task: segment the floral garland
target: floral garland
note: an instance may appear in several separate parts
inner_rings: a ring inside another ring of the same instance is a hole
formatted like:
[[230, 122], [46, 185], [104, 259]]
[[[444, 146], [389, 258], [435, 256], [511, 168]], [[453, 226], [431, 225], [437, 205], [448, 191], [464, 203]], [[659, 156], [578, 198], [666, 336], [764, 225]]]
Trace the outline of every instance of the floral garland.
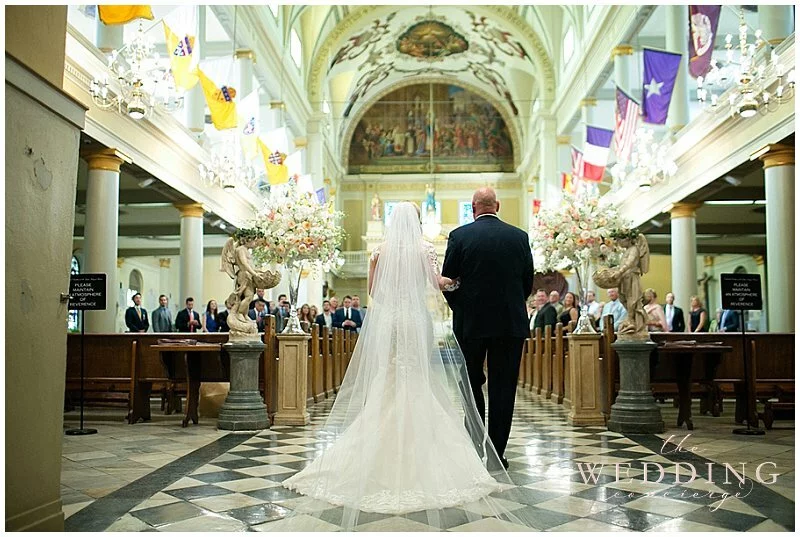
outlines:
[[274, 188], [255, 221], [253, 227], [256, 236], [253, 248], [253, 259], [258, 265], [282, 264], [288, 267], [295, 267], [307, 262], [314, 269], [321, 269], [327, 272], [336, 266], [341, 266], [344, 262], [339, 249], [346, 235], [339, 224], [344, 215], [334, 209], [332, 200], [321, 204], [313, 194], [299, 191], [296, 180], [291, 180], [282, 188]]
[[585, 261], [595, 260], [605, 264], [614, 264], [621, 253], [616, 240], [633, 232], [628, 221], [621, 216], [615, 207], [600, 202], [597, 198], [577, 197], [565, 197], [561, 207], [540, 210], [532, 223], [529, 234], [536, 272], [544, 272], [575, 268]]

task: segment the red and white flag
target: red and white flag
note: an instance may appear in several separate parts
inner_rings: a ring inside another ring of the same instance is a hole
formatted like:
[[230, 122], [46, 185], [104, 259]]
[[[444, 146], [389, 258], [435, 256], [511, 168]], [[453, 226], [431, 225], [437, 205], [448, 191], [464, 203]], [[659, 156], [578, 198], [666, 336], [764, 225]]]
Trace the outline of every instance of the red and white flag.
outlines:
[[622, 163], [627, 162], [630, 155], [634, 140], [639, 118], [640, 108], [639, 104], [631, 98], [617, 86], [616, 91], [616, 107], [615, 116], [616, 124], [614, 136], [615, 150], [617, 161]]
[[580, 150], [573, 146], [571, 146], [572, 168], [572, 178], [575, 180], [581, 179], [583, 176], [583, 154]]
[[586, 141], [583, 154], [582, 173], [581, 177], [586, 181], [594, 182], [598, 182], [602, 181], [614, 132], [610, 130], [592, 126], [586, 126]]

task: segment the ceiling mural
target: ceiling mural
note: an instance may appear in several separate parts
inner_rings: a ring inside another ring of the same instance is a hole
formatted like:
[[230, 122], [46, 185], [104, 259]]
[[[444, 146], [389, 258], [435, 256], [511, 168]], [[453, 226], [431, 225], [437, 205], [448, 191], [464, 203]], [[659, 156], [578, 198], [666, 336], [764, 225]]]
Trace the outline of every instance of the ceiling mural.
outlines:
[[[459, 6], [438, 6], [435, 12], [422, 8], [396, 9], [373, 20], [369, 27], [347, 38], [333, 55], [327, 71], [328, 81], [344, 73], [352, 73], [345, 101], [341, 103], [341, 116], [347, 119], [358, 116], [357, 110], [365, 106], [385, 89], [407, 84], [410, 78], [440, 76], [449, 80], [463, 79], [496, 99], [514, 116], [520, 116], [522, 103], [529, 107], [536, 68], [525, 44], [500, 21]], [[510, 80], [531, 80], [525, 87], [512, 87]], [[345, 133], [347, 121], [340, 123], [340, 134]]]
[[456, 85], [431, 83], [409, 85], [390, 92], [373, 104], [361, 117], [353, 132], [349, 147], [348, 174], [375, 173], [389, 174], [396, 173], [509, 172], [514, 171], [514, 150], [508, 128], [502, 116], [494, 106], [480, 95]]

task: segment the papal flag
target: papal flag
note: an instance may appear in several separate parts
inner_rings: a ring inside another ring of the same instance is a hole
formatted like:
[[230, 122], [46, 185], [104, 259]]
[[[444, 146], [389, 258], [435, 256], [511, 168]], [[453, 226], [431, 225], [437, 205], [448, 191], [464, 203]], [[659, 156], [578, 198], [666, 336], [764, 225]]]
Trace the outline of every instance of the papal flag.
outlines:
[[220, 130], [233, 129], [237, 127], [238, 123], [236, 104], [236, 89], [230, 85], [233, 79], [233, 64], [230, 58], [222, 58], [213, 60], [203, 61], [197, 71], [206, 102], [209, 108], [212, 122], [216, 129]]
[[170, 60], [172, 75], [178, 87], [188, 90], [198, 83], [199, 79], [196, 69], [198, 65], [200, 54], [196, 35], [197, 31], [197, 8], [192, 4], [178, 7], [165, 16], [162, 22], [164, 30], [167, 53]]
[[238, 122], [238, 135], [242, 149], [247, 159], [251, 160], [257, 156], [258, 152], [257, 140], [259, 133], [259, 98], [258, 91], [254, 90], [247, 96], [240, 100], [237, 106]]
[[124, 24], [139, 19], [153, 20], [154, 16], [150, 5], [99, 5], [98, 9], [100, 20], [107, 25], [115, 25]]
[[280, 185], [288, 182], [289, 176], [288, 169], [284, 163], [286, 155], [277, 151], [272, 152], [264, 143], [260, 138], [257, 138], [257, 144], [264, 160], [267, 176], [270, 185]]

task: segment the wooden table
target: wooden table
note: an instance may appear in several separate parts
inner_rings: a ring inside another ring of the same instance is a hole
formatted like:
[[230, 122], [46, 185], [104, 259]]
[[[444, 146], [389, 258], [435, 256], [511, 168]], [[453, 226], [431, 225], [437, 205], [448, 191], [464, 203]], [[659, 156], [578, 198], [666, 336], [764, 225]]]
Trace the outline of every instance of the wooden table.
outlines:
[[220, 344], [199, 343], [194, 345], [186, 344], [164, 344], [152, 345], [151, 348], [158, 351], [165, 368], [171, 378], [175, 376], [175, 368], [171, 367], [164, 355], [165, 352], [175, 352], [182, 353], [187, 375], [187, 401], [185, 413], [182, 423], [182, 427], [187, 427], [190, 418], [193, 424], [198, 424], [199, 419], [198, 412], [199, 395], [201, 379], [201, 363], [200, 359], [190, 359], [191, 353], [215, 351], [218, 353], [222, 349]]
[[705, 405], [701, 405], [701, 412], [703, 406], [715, 416], [719, 416], [720, 412], [714, 387], [714, 379], [723, 354], [729, 353], [733, 351], [732, 347], [720, 344], [704, 343], [693, 344], [676, 342], [660, 345], [657, 350], [659, 357], [666, 355], [674, 358], [675, 366], [675, 374], [678, 391], [679, 410], [677, 420], [677, 426], [681, 427], [685, 422], [688, 430], [693, 430], [693, 423], [691, 419], [691, 396], [692, 368], [693, 360], [696, 355], [705, 357], [703, 381], [709, 385], [709, 391], [706, 395]]

